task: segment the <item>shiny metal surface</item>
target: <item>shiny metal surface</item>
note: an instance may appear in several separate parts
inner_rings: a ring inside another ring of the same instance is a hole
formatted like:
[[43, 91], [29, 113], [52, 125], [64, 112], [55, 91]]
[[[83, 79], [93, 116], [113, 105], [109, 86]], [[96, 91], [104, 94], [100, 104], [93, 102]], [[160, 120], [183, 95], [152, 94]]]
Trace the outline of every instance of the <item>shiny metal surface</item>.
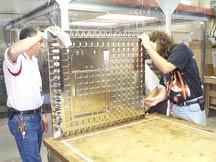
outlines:
[[101, 32], [96, 35], [88, 34], [84, 35], [82, 31], [70, 32], [72, 43], [71, 49], [64, 49], [58, 48], [58, 43], [54, 41], [50, 42], [49, 66], [50, 72], [51, 94], [52, 106], [54, 110], [53, 114], [55, 121], [55, 127], [59, 128], [65, 135], [70, 134], [74, 134], [91, 130], [137, 118], [144, 116], [144, 109], [142, 104], [142, 100], [144, 96], [144, 71], [143, 56], [138, 51], [138, 38], [128, 33], [111, 33]]

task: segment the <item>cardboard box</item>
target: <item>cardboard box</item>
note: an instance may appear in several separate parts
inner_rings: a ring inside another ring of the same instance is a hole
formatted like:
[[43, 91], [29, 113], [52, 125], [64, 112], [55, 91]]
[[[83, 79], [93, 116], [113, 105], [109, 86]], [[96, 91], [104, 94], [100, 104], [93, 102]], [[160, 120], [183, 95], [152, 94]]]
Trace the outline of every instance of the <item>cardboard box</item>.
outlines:
[[206, 64], [206, 65], [205, 69], [206, 67], [205, 76], [213, 76], [214, 74], [213, 64]]
[[216, 67], [214, 67], [213, 70], [214, 76], [216, 76]]
[[196, 60], [199, 71], [200, 76], [202, 76], [201, 72], [202, 70], [202, 60], [201, 49], [197, 48], [193, 48], [195, 49], [191, 48], [192, 51], [194, 55], [195, 59]]
[[[189, 47], [192, 48], [203, 48], [204, 46], [200, 40], [193, 40], [189, 42]], [[206, 48], [212, 48], [212, 42], [208, 40], [206, 43]]]

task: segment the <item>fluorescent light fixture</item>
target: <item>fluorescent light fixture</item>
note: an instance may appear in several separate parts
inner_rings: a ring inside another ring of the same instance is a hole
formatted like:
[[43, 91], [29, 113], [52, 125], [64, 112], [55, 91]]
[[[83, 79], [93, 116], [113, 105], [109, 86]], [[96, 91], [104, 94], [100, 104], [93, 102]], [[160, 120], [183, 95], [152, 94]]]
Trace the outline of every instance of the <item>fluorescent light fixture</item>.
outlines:
[[96, 17], [98, 19], [112, 20], [127, 21], [141, 21], [152, 20], [156, 18], [154, 17], [143, 16], [133, 15], [117, 14], [107, 14], [105, 15], [104, 15]]
[[181, 4], [190, 5], [192, 4], [192, 0], [181, 0], [180, 2]]
[[70, 23], [70, 25], [75, 26], [111, 26], [116, 25], [116, 23], [112, 23], [106, 22], [108, 23], [104, 22], [91, 22], [85, 21], [82, 21], [78, 22], [74, 22]]

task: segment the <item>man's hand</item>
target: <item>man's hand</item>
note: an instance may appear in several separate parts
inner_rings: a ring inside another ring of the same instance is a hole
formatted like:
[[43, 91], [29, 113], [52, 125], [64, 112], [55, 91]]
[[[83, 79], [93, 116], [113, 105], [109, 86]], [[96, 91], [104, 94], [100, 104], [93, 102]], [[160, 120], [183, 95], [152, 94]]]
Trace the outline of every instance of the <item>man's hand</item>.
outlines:
[[157, 97], [149, 97], [145, 99], [145, 104], [147, 107], [151, 107], [157, 105], [158, 103]]
[[148, 112], [151, 107], [145, 104], [145, 107], [144, 105], [145, 112]]
[[51, 33], [52, 35], [56, 36], [63, 30], [58, 26], [49, 26], [51, 27], [47, 27], [46, 30], [46, 31]]
[[48, 131], [48, 119], [47, 114], [42, 114], [42, 120], [43, 128], [43, 132], [47, 133]]
[[59, 27], [57, 26], [51, 26], [47, 28], [46, 31], [50, 32], [51, 34], [57, 37], [58, 37], [61, 42], [63, 46], [67, 48], [72, 45], [72, 43], [70, 39], [70, 36]]
[[145, 112], [148, 112], [151, 107], [152, 106], [148, 105], [148, 102], [147, 104], [145, 99], [143, 99], [144, 104], [144, 108]]
[[143, 46], [147, 49], [151, 48], [151, 42], [148, 35], [144, 33], [142, 33], [139, 37], [142, 41]]

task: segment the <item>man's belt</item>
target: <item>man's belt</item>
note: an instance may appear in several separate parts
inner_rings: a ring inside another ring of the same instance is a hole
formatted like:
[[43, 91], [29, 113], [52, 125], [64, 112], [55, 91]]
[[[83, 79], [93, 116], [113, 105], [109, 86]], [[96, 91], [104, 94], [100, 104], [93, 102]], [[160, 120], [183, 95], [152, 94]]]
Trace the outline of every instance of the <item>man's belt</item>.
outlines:
[[177, 103], [179, 102], [172, 102], [175, 104], [181, 107], [182, 106], [190, 106], [188, 105], [199, 103], [200, 104], [204, 104], [204, 100], [202, 95], [201, 97], [199, 97], [189, 100], [182, 102]]
[[38, 108], [33, 110], [19, 111], [13, 108], [8, 108], [12, 110], [10, 111], [13, 111], [14, 115], [20, 115], [20, 114], [24, 115], [31, 114], [40, 113], [41, 111], [41, 107]]

